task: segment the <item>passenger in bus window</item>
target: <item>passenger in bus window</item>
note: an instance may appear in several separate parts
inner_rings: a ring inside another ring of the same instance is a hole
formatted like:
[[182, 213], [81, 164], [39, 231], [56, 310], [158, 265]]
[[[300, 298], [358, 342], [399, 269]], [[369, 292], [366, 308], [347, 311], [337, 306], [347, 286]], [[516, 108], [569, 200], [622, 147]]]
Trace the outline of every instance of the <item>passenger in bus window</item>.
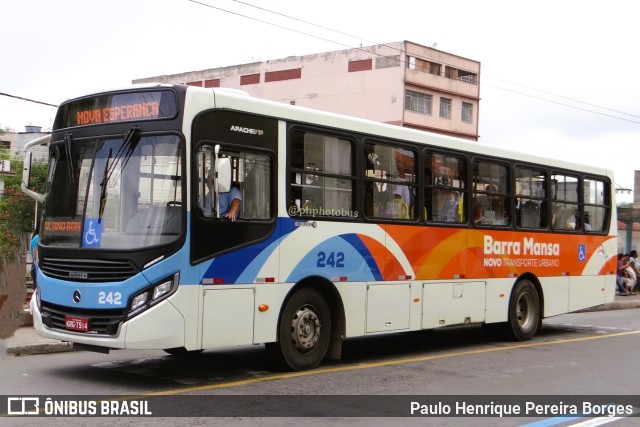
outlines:
[[390, 218], [403, 219], [410, 219], [410, 213], [411, 199], [409, 186], [403, 185], [399, 185], [393, 185], [393, 200], [387, 207], [387, 213]]
[[576, 230], [578, 225], [576, 217], [574, 214], [568, 214], [566, 217], [565, 221], [566, 227], [564, 227], [568, 230]]
[[494, 217], [493, 224], [496, 225], [509, 225], [509, 212], [505, 207], [504, 198], [501, 196], [492, 196], [491, 205], [491, 209], [494, 213]]
[[592, 231], [592, 226], [591, 228], [589, 214], [587, 213], [585, 213], [584, 218], [584, 230], [587, 231]]
[[[543, 228], [547, 228], [549, 224], [548, 217], [548, 202], [545, 200], [543, 200], [540, 205], [540, 227]], [[551, 222], [552, 224], [554, 220], [554, 215], [552, 212], [551, 219], [552, 217]]]
[[[236, 185], [232, 184], [231, 188], [229, 192], [219, 192], [219, 201], [220, 217], [229, 219], [234, 222], [239, 216], [239, 211], [241, 206], [242, 194], [240, 190]], [[207, 176], [207, 185], [209, 189], [208, 193], [205, 196], [205, 202], [203, 212], [205, 216], [209, 217], [213, 216], [213, 210], [211, 205], [213, 196], [213, 171], [211, 168]]]
[[481, 206], [475, 204], [474, 209], [474, 215], [473, 220], [474, 224], [481, 224], [484, 218], [483, 214], [483, 210]]

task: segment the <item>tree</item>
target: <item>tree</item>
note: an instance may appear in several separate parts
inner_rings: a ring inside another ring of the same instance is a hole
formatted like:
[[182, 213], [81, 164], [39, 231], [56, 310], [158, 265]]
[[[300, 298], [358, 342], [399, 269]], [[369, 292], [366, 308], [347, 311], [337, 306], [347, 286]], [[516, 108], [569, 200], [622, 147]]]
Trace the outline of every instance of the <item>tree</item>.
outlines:
[[[23, 323], [25, 298], [29, 295], [26, 286], [26, 268], [24, 255], [28, 249], [29, 237], [34, 225], [35, 201], [21, 191], [22, 174], [14, 171], [22, 171], [22, 161], [14, 159], [10, 161], [12, 174], [7, 174], [2, 176], [4, 183], [4, 192], [0, 197], [0, 302], [0, 338], [7, 338]], [[33, 163], [32, 168], [32, 177], [31, 186], [33, 190], [44, 193], [47, 170], [47, 163]], [[8, 160], [10, 155], [4, 150], [0, 155], [0, 159]]]
[[[4, 192], [0, 198], [0, 250], [5, 258], [11, 257], [11, 254], [19, 254], [25, 250], [25, 239], [34, 228], [35, 200], [25, 195], [21, 189], [22, 173], [4, 176]], [[44, 194], [45, 189], [48, 163], [32, 163], [30, 188], [33, 190]], [[22, 171], [22, 160], [11, 159], [11, 171]], [[3, 152], [0, 157], [5, 159], [9, 157], [7, 153]]]

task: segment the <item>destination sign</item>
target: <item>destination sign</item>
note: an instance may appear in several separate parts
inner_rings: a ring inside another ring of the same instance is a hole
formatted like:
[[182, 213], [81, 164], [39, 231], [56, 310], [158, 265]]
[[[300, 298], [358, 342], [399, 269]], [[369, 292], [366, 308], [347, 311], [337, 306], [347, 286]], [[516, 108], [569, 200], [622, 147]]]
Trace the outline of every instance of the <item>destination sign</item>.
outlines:
[[53, 220], [49, 219], [45, 219], [43, 224], [45, 232], [58, 233], [77, 233], [81, 232], [82, 224], [80, 220], [62, 219]]
[[177, 103], [174, 91], [164, 90], [108, 94], [95, 96], [72, 101], [61, 106], [55, 121], [55, 128], [58, 129], [79, 126], [133, 121], [166, 119], [175, 117], [177, 113]]
[[135, 104], [131, 104], [119, 106], [102, 108], [103, 109], [81, 110], [76, 113], [76, 121], [77, 125], [83, 125], [142, 119], [156, 119], [161, 117], [158, 101]]

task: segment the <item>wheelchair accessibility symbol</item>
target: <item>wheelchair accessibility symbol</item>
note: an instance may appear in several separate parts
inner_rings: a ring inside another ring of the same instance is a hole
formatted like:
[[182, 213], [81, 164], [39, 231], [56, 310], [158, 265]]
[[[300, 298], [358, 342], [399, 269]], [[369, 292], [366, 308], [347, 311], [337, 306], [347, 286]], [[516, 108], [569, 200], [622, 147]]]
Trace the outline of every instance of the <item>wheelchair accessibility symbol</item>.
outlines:
[[583, 244], [579, 244], [578, 247], [578, 260], [581, 262], [585, 262], [587, 258], [586, 247], [587, 246]]
[[103, 222], [98, 222], [97, 218], [86, 218], [85, 221], [83, 235], [83, 240], [82, 247], [100, 247], [100, 243], [102, 232]]

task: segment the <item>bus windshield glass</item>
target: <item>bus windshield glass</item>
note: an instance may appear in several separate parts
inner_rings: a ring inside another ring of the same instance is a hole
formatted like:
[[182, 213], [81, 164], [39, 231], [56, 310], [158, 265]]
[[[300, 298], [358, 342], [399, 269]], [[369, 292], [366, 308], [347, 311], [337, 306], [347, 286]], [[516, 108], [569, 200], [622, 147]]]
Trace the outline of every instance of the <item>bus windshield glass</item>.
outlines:
[[48, 190], [45, 201], [41, 241], [42, 245], [74, 248], [133, 249], [168, 243], [178, 239], [183, 228], [182, 194], [183, 182], [181, 154], [181, 140], [177, 135], [151, 136], [139, 135], [136, 128], [132, 128], [121, 137], [110, 139], [90, 139], [74, 140], [68, 133], [64, 139], [51, 145], [48, 184]]

